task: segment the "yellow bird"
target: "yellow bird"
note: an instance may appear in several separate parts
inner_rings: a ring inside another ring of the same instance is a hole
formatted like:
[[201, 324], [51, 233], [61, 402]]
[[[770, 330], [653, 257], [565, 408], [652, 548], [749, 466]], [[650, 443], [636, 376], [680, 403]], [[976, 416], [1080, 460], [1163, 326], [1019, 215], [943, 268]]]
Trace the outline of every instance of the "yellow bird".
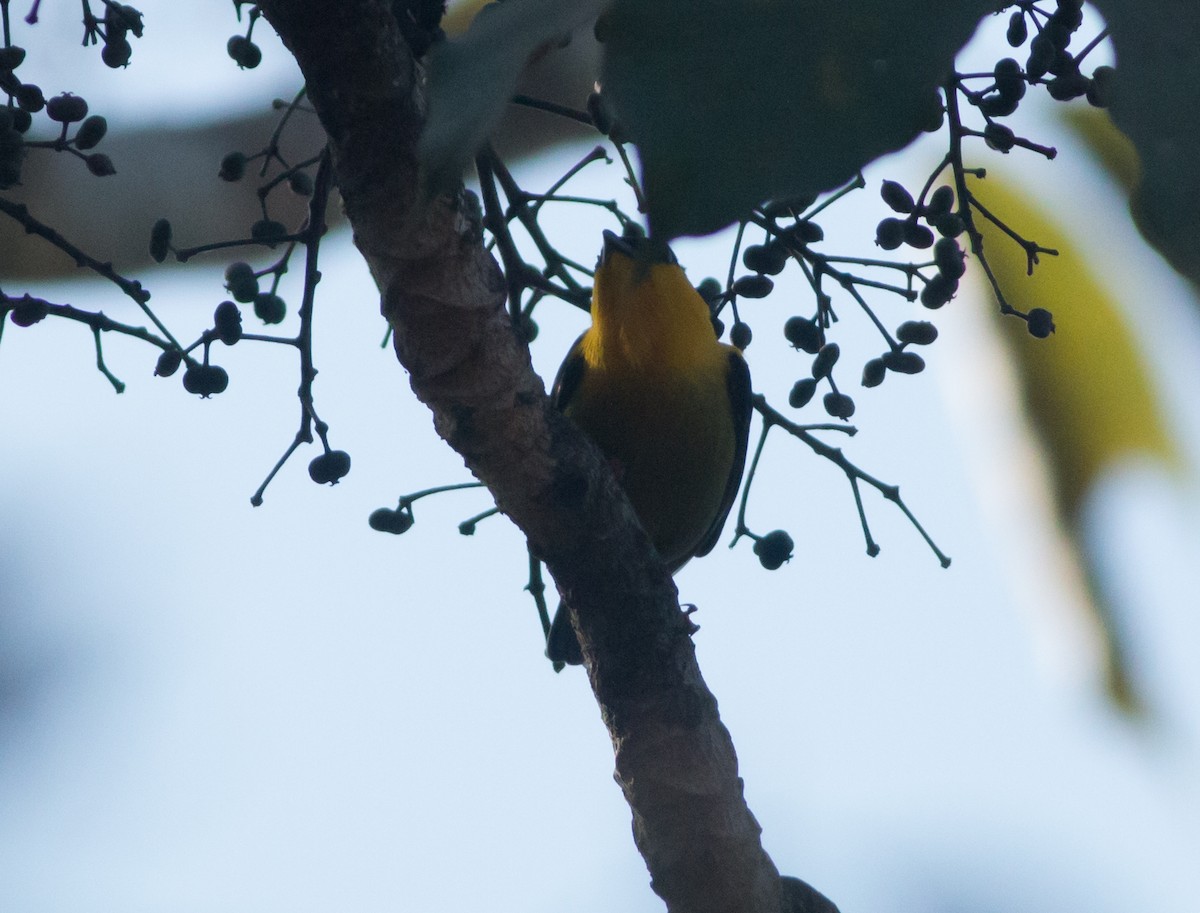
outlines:
[[[620, 237], [607, 230], [595, 275], [591, 308], [592, 325], [573, 345], [559, 370], [551, 395], [556, 406], [585, 432], [608, 458], [641, 523], [672, 575], [694, 556], [704, 556], [714, 547], [738, 490], [745, 461], [751, 412], [751, 385], [748, 367], [738, 348], [718, 342], [708, 305], [688, 280], [668, 246], [637, 234]], [[547, 639], [548, 658], [577, 665], [583, 659], [565, 609], [560, 604]]]

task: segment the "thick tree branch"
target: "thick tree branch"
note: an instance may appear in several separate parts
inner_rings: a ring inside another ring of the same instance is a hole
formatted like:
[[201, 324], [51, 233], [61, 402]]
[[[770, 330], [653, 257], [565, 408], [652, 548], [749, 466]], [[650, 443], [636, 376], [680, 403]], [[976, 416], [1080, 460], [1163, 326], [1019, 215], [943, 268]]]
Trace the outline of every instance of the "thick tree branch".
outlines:
[[409, 53], [385, 0], [268, 0], [262, 10], [300, 62], [311, 99], [332, 141], [337, 178], [356, 240], [383, 294], [383, 309], [394, 330], [397, 352], [416, 394], [431, 408], [436, 428], [494, 494], [498, 506], [522, 529], [573, 609], [592, 684], [616, 751], [616, 776], [633, 810], [634, 836], [652, 875], [654, 888], [674, 913], [776, 912], [795, 895], [790, 879], [785, 887], [759, 840], [759, 827], [744, 802], [733, 745], [701, 676], [675, 589], [604, 461], [589, 441], [553, 410], [504, 309], [505, 283], [496, 262], [483, 248], [477, 206], [468, 194], [438, 201], [419, 217], [413, 212], [417, 174], [414, 150], [422, 121], [422, 68]]

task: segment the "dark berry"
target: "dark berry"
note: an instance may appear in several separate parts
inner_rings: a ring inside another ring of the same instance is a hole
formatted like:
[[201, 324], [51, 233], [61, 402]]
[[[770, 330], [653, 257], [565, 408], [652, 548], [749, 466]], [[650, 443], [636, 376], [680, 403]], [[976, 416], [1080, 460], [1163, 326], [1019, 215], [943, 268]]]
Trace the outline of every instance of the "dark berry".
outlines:
[[878, 358], [874, 358], [867, 361], [864, 365], [862, 377], [862, 386], [870, 388], [877, 386], [883, 382], [886, 374], [886, 368], [882, 360]]
[[912, 212], [915, 206], [915, 202], [910, 192], [896, 181], [886, 180], [881, 185], [881, 196], [883, 200], [893, 211], [906, 214]]
[[176, 349], [169, 349], [162, 352], [157, 360], [154, 375], [162, 377], [169, 377], [176, 373], [182, 362], [182, 354]]
[[222, 158], [218, 175], [223, 181], [234, 182], [240, 180], [244, 175], [247, 161], [247, 157], [242, 152], [232, 152], [227, 154]]
[[934, 245], [934, 236], [932, 231], [927, 227], [915, 221], [906, 221], [903, 228], [904, 242], [910, 246], [920, 249], [926, 249]]
[[172, 236], [172, 226], [166, 218], [161, 218], [155, 222], [152, 229], [149, 247], [149, 251], [153, 260], [158, 263], [163, 263], [169, 253]]
[[410, 512], [391, 508], [381, 507], [372, 512], [368, 518], [368, 522], [371, 528], [377, 531], [400, 535], [412, 527], [414, 520]]
[[1115, 74], [1114, 68], [1110, 66], [1099, 66], [1094, 70], [1086, 93], [1088, 102], [1094, 106], [1107, 109], [1111, 103], [1112, 97], [1113, 81]]
[[823, 404], [826, 411], [830, 416], [844, 420], [848, 419], [854, 414], [855, 406], [853, 399], [844, 393], [829, 392], [823, 397]]
[[932, 277], [922, 290], [920, 300], [923, 306], [930, 309], [937, 309], [949, 302], [957, 291], [957, 281], [949, 278], [940, 272]]
[[746, 268], [760, 274], [777, 275], [785, 268], [788, 258], [785, 250], [777, 244], [749, 245], [743, 252], [743, 262]]
[[1056, 330], [1051, 312], [1042, 308], [1035, 308], [1030, 310], [1027, 316], [1028, 331], [1036, 338], [1045, 339]]
[[48, 314], [48, 306], [44, 301], [27, 297], [19, 302], [12, 310], [10, 316], [11, 322], [18, 326], [29, 327], [43, 320]]
[[132, 48], [128, 40], [122, 35], [110, 35], [101, 50], [101, 57], [106, 66], [114, 69], [127, 66], [131, 58]]
[[741, 321], [737, 321], [732, 326], [730, 332], [730, 342], [737, 348], [744, 351], [749, 345], [752, 339], [752, 332], [749, 325]]
[[94, 148], [105, 137], [107, 130], [107, 121], [103, 116], [93, 115], [85, 119], [80, 126], [74, 139], [74, 143], [77, 149], [86, 150]]
[[185, 371], [183, 377], [183, 385], [188, 392], [207, 398], [222, 392], [228, 387], [228, 373], [217, 365], [196, 364], [188, 367]]
[[267, 219], [257, 220], [251, 227], [250, 234], [255, 241], [272, 242], [284, 239], [288, 233], [286, 227], [278, 221]]
[[226, 288], [237, 302], [246, 303], [254, 301], [259, 291], [259, 283], [252, 267], [247, 262], [237, 261], [227, 267], [224, 275]]
[[1014, 47], [1019, 47], [1024, 44], [1028, 36], [1028, 31], [1023, 10], [1016, 10], [1010, 17], [1006, 34], [1006, 38], [1010, 46]]
[[966, 270], [965, 256], [955, 239], [943, 237], [934, 244], [934, 261], [940, 273], [951, 279], [957, 280], [963, 276]]
[[775, 530], [756, 540], [753, 549], [761, 564], [766, 570], [775, 570], [791, 559], [794, 547], [794, 543], [788, 532], [781, 530]]
[[243, 333], [241, 312], [233, 301], [224, 301], [218, 305], [214, 312], [214, 329], [219, 339], [226, 345], [233, 345], [241, 339]]
[[920, 345], [928, 345], [935, 341], [938, 335], [936, 327], [928, 321], [906, 321], [899, 326], [896, 331], [896, 337], [901, 343]]
[[820, 348], [811, 366], [811, 375], [816, 379], [827, 377], [836, 363], [840, 355], [840, 348], [837, 343], [827, 343]]
[[924, 359], [915, 352], [891, 350], [880, 357], [886, 369], [899, 373], [908, 374], [917, 374], [924, 370], [925, 364]]
[[751, 275], [742, 277], [735, 281], [733, 288], [734, 293], [743, 297], [755, 299], [766, 297], [774, 289], [774, 282], [766, 275]]
[[21, 109], [30, 113], [36, 113], [42, 110], [46, 104], [43, 92], [40, 87], [34, 84], [23, 84], [18, 86], [12, 94], [17, 104]]
[[904, 243], [905, 233], [905, 222], [893, 217], [889, 217], [880, 221], [876, 228], [875, 244], [885, 250], [895, 250]]
[[262, 58], [261, 49], [248, 38], [241, 35], [235, 35], [227, 41], [227, 51], [230, 57], [243, 69], [252, 69], [258, 66]]
[[337, 484], [350, 470], [351, 460], [349, 454], [340, 450], [332, 450], [319, 455], [310, 462], [308, 469], [310, 477], [313, 481], [319, 484]]
[[312, 195], [314, 187], [313, 179], [306, 172], [293, 172], [288, 179], [288, 183], [291, 190], [299, 196], [307, 197]]
[[87, 116], [88, 110], [87, 102], [81, 97], [68, 92], [56, 96], [46, 101], [46, 113], [51, 120], [61, 123], [72, 123], [81, 121]]
[[85, 157], [85, 163], [90, 173], [95, 176], [100, 177], [106, 177], [116, 174], [116, 169], [111, 159], [105, 153], [93, 153]]
[[724, 287], [719, 281], [711, 277], [703, 279], [697, 287], [697, 291], [709, 306], [711, 310], [719, 301], [724, 291]]
[[785, 322], [784, 335], [791, 345], [810, 354], [816, 354], [823, 343], [823, 336], [821, 332], [813, 321], [799, 316], [793, 316]]
[[991, 122], [986, 125], [983, 132], [985, 143], [994, 150], [1006, 153], [1011, 150], [1015, 142], [1015, 136], [1011, 128], [1002, 124]]
[[789, 393], [788, 401], [790, 406], [797, 409], [801, 408], [807, 404], [811, 400], [815, 393], [817, 384], [816, 380], [812, 378], [805, 378], [796, 382]]
[[926, 206], [926, 217], [931, 221], [950, 212], [954, 204], [954, 191], [948, 185], [941, 185], [933, 191]]

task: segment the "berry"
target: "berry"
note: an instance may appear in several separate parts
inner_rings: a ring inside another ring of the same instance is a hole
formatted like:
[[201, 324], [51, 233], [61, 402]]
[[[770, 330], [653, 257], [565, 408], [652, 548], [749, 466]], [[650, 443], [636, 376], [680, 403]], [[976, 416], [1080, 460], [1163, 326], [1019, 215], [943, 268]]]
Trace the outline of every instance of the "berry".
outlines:
[[278, 221], [267, 219], [257, 220], [251, 227], [250, 234], [254, 240], [265, 242], [272, 242], [283, 240], [288, 234], [286, 227]]
[[817, 384], [816, 380], [812, 378], [805, 378], [796, 382], [789, 393], [788, 399], [789, 405], [793, 408], [799, 409], [806, 405], [812, 398], [815, 393]]
[[709, 277], [702, 280], [697, 287], [697, 291], [709, 306], [711, 310], [720, 299], [724, 290], [722, 284], [714, 278]]
[[730, 333], [730, 340], [733, 345], [740, 350], [745, 350], [749, 345], [752, 340], [752, 332], [749, 325], [742, 321], [738, 321], [733, 324]]
[[1028, 36], [1028, 31], [1023, 10], [1016, 10], [1010, 17], [1006, 34], [1006, 38], [1010, 46], [1016, 48], [1024, 44]]
[[161, 218], [155, 222], [152, 229], [149, 247], [149, 251], [153, 260], [158, 263], [163, 263], [169, 252], [172, 235], [172, 226], [166, 218]]
[[381, 507], [372, 512], [368, 518], [368, 522], [371, 528], [377, 531], [390, 533], [394, 535], [401, 535], [413, 526], [414, 520], [410, 512], [391, 508]]
[[954, 191], [948, 185], [942, 185], [935, 189], [931, 195], [925, 209], [926, 217], [932, 221], [950, 212], [954, 204]]
[[132, 48], [128, 40], [122, 35], [110, 34], [105, 42], [101, 52], [101, 57], [106, 66], [114, 69], [127, 66], [131, 58]]
[[999, 123], [991, 122], [986, 125], [983, 132], [985, 143], [991, 148], [1000, 152], [1007, 153], [1015, 143], [1015, 136], [1011, 128]]
[[154, 372], [155, 376], [164, 377], [168, 377], [176, 373], [182, 362], [182, 355], [178, 349], [169, 349], [162, 352], [158, 358]]
[[881, 187], [881, 196], [884, 202], [894, 211], [898, 213], [911, 213], [915, 207], [915, 201], [907, 189], [897, 182], [885, 179]]
[[48, 307], [45, 301], [26, 297], [22, 300], [12, 309], [10, 319], [16, 326], [29, 327], [43, 320], [48, 314]]
[[10, 46], [8, 47], [0, 48], [0, 72], [11, 72], [20, 66], [27, 54], [23, 48], [16, 46]]
[[794, 546], [793, 540], [787, 532], [782, 530], [775, 530], [756, 540], [753, 549], [761, 564], [766, 570], [775, 570], [791, 559]]
[[24, 84], [17, 86], [12, 94], [19, 107], [23, 110], [32, 114], [42, 110], [46, 102], [42, 91], [39, 86], [32, 84]]
[[952, 299], [957, 289], [958, 282], [939, 272], [928, 281], [920, 295], [920, 300], [923, 306], [930, 309], [939, 309]]
[[938, 233], [944, 237], [955, 238], [962, 234], [965, 230], [965, 223], [959, 214], [951, 212], [936, 217], [930, 221]]
[[254, 297], [254, 313], [265, 324], [277, 324], [283, 321], [286, 314], [286, 305], [283, 299], [277, 294], [261, 292]]
[[774, 289], [774, 283], [768, 276], [762, 275], [741, 276], [734, 284], [732, 292], [743, 297], [755, 299], [766, 297]]
[[87, 116], [88, 110], [87, 102], [81, 97], [68, 92], [56, 96], [46, 101], [46, 113], [51, 120], [65, 124], [81, 121]]
[[749, 245], [743, 252], [743, 262], [746, 268], [760, 274], [776, 275], [783, 271], [787, 263], [787, 255], [785, 250], [777, 244]]
[[1051, 312], [1043, 308], [1034, 308], [1027, 314], [1027, 326], [1030, 334], [1037, 338], [1042, 339], [1046, 338], [1056, 330]]
[[793, 316], [786, 321], [784, 327], [784, 335], [792, 346], [809, 354], [816, 354], [823, 343], [822, 333], [812, 320], [797, 316]]
[[234, 35], [227, 41], [227, 51], [230, 57], [243, 69], [252, 69], [257, 67], [262, 59], [261, 49], [248, 38], [241, 35]]
[[1099, 66], [1093, 72], [1086, 94], [1088, 102], [1096, 107], [1107, 108], [1111, 104], [1115, 69], [1110, 66]]
[[820, 225], [809, 220], [805, 219], [797, 222], [785, 231], [784, 237], [793, 243], [801, 245], [813, 244], [824, 240], [824, 231]]
[[925, 364], [924, 359], [915, 352], [893, 350], [883, 354], [881, 359], [886, 368], [897, 373], [910, 374], [917, 374], [924, 370]]
[[876, 228], [875, 244], [885, 250], [895, 250], [904, 243], [905, 231], [905, 222], [893, 217], [889, 217], [880, 221]]
[[259, 291], [259, 283], [252, 267], [247, 262], [237, 261], [227, 267], [224, 275], [226, 288], [237, 302], [246, 303], [254, 301]]
[[110, 158], [106, 154], [100, 153], [93, 153], [85, 157], [85, 163], [90, 173], [97, 177], [106, 177], [116, 174], [116, 170], [114, 165]]
[[862, 386], [870, 388], [877, 386], [883, 382], [886, 374], [886, 368], [882, 360], [878, 358], [868, 360], [864, 365], [862, 379]]
[[906, 321], [897, 328], [896, 335], [899, 341], [906, 344], [927, 345], [935, 341], [938, 335], [936, 327], [928, 321]]
[[74, 143], [77, 149], [86, 150], [93, 148], [103, 139], [107, 131], [107, 121], [103, 116], [93, 115], [85, 119], [80, 126], [74, 139]]
[[837, 343], [827, 343], [821, 347], [813, 361], [811, 368], [812, 377], [819, 380], [830, 374], [840, 355], [840, 349]]
[[905, 221], [903, 225], [904, 242], [912, 247], [920, 249], [926, 249], [934, 245], [934, 234], [929, 228], [914, 221]]
[[293, 172], [288, 179], [288, 183], [291, 190], [299, 196], [308, 197], [312, 195], [314, 188], [314, 183], [312, 178], [305, 172]]
[[938, 240], [934, 246], [934, 261], [940, 273], [950, 279], [956, 280], [962, 277], [966, 271], [965, 256], [955, 239], [944, 237]]
[[226, 371], [218, 366], [205, 364], [196, 364], [188, 367], [185, 371], [183, 377], [183, 385], [188, 392], [206, 398], [224, 391], [228, 385], [228, 375]]
[[836, 418], [847, 420], [854, 414], [855, 406], [853, 399], [846, 394], [834, 392], [826, 393], [823, 399], [824, 408], [829, 415]]
[[331, 450], [319, 455], [310, 462], [308, 469], [310, 477], [313, 481], [319, 484], [336, 484], [350, 471], [351, 459], [347, 452], [339, 450]]
[[232, 152], [227, 154], [222, 158], [218, 175], [223, 180], [230, 182], [236, 182], [244, 176], [247, 158], [242, 152]]
[[224, 301], [218, 305], [214, 312], [214, 329], [219, 339], [226, 345], [233, 345], [241, 339], [243, 333], [241, 312], [233, 301]]

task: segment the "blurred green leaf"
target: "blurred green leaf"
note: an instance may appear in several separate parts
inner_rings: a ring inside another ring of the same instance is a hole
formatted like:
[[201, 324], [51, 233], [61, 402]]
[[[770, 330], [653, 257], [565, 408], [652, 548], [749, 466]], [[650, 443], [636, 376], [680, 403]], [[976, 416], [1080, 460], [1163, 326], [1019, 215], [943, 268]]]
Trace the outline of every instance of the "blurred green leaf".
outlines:
[[767, 200], [810, 195], [845, 183], [874, 158], [902, 147], [938, 120], [941, 104], [936, 91], [951, 71], [955, 54], [972, 35], [981, 17], [1003, 5], [995, 0], [842, 0], [657, 0], [653, 3], [617, 0], [596, 28], [605, 48], [603, 90], [621, 124], [638, 145], [652, 233], [667, 237], [716, 231]]
[[1111, 30], [1117, 62], [1111, 110], [1114, 121], [1136, 146], [1142, 165], [1142, 179], [1130, 206], [1140, 230], [1181, 274], [1200, 284], [1200, 153], [1200, 4], [1193, 0], [1095, 0]]

